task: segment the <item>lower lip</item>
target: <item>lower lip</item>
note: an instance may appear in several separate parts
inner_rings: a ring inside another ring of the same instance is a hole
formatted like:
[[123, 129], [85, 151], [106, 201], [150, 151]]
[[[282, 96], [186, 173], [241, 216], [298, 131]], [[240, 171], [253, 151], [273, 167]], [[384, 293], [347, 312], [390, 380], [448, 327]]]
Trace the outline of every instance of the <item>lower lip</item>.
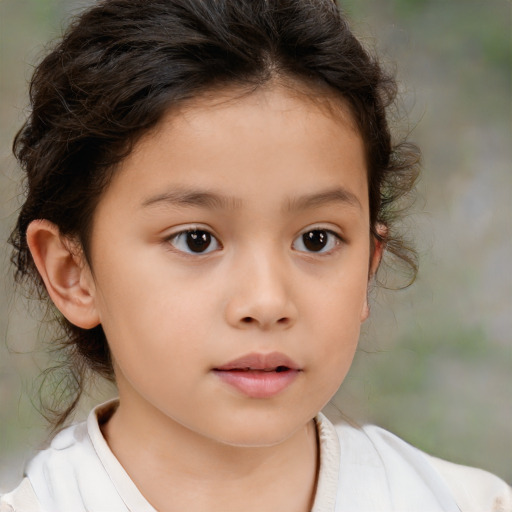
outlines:
[[282, 372], [248, 371], [233, 371], [214, 370], [215, 374], [224, 382], [228, 384], [247, 396], [251, 398], [269, 398], [274, 396], [285, 390], [299, 375], [299, 370], [289, 370]]

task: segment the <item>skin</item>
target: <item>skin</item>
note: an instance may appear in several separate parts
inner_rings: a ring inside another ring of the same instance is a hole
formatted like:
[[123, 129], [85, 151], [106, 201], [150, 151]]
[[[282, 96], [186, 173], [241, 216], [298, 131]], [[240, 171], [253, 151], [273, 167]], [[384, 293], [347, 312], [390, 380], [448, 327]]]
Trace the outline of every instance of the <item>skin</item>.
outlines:
[[[360, 325], [368, 316], [367, 292], [369, 277], [376, 271], [382, 250], [379, 244], [371, 253], [368, 196], [363, 143], [344, 105], [331, 109], [287, 87], [273, 85], [247, 95], [219, 94], [198, 100], [177, 112], [170, 112], [153, 132], [144, 137], [121, 165], [95, 211], [89, 268], [82, 256], [46, 220], [33, 222], [27, 236], [35, 260], [55, 304], [73, 323], [87, 328], [102, 323], [113, 355], [121, 406], [102, 430], [111, 448], [148, 501], [160, 511], [309, 510], [313, 501], [317, 470], [317, 441], [313, 418], [333, 396], [349, 370], [359, 338]], [[301, 368], [296, 378], [281, 392], [268, 398], [251, 398], [220, 379], [213, 369], [249, 353], [267, 354], [278, 351], [291, 359]], [[201, 230], [215, 236], [205, 253], [191, 253], [181, 232], [188, 229]], [[302, 235], [312, 231], [324, 233], [328, 244], [319, 252], [305, 247]]]

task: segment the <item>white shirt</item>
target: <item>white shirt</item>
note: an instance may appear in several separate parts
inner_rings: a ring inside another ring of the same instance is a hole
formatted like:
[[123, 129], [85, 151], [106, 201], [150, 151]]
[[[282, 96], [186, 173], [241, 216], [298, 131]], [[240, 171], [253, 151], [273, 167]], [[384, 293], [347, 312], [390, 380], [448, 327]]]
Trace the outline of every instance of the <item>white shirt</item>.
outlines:
[[[320, 464], [316, 496], [312, 512], [512, 512], [512, 489], [496, 476], [481, 470], [453, 464], [432, 457], [411, 446], [389, 432], [374, 426], [357, 426], [345, 421], [333, 425], [322, 413], [316, 417], [320, 450]], [[0, 499], [0, 512], [156, 512], [140, 492], [109, 448], [100, 430], [98, 419], [110, 413], [116, 402], [108, 402], [92, 410], [86, 422], [66, 428], [54, 438], [49, 448], [39, 453], [27, 466], [26, 476], [17, 488]]]

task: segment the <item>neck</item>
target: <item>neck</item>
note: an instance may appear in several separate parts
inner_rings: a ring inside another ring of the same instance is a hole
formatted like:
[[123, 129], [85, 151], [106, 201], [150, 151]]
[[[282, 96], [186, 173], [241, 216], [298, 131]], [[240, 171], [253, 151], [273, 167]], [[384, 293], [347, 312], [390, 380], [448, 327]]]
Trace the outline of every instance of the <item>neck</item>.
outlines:
[[211, 512], [231, 510], [257, 511], [266, 510], [295, 511], [307, 511], [311, 509], [316, 482], [318, 452], [315, 422], [309, 422], [285, 440], [272, 446], [254, 447], [234, 446], [216, 441], [190, 430], [179, 423], [146, 405], [146, 409], [142, 414], [140, 407], [132, 407], [133, 401], [123, 402], [122, 398], [118, 409], [102, 430], [109, 446], [145, 498], [160, 512], [186, 511], [191, 512], [207, 510]]

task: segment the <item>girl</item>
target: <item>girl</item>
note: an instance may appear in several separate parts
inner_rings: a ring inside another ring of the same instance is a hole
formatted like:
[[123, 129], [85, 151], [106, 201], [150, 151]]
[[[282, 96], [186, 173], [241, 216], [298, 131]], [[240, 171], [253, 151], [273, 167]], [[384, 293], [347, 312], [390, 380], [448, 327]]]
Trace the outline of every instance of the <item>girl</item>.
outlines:
[[64, 333], [77, 391], [54, 424], [58, 429], [72, 411], [90, 371], [115, 380], [120, 398], [94, 408], [86, 422], [64, 429], [29, 463], [21, 485], [1, 499], [1, 511], [268, 511], [408, 511], [511, 510], [511, 488], [492, 474], [434, 459], [375, 426], [361, 427], [341, 419], [335, 426], [320, 412], [340, 386], [352, 363], [361, 324], [369, 315], [367, 292], [386, 250], [415, 268], [415, 259], [393, 228], [399, 199], [413, 187], [419, 156], [412, 143], [392, 143], [385, 113], [395, 95], [395, 83], [355, 39], [332, 0], [106, 0], [82, 15], [37, 69], [31, 83], [32, 113], [15, 140], [15, 152], [27, 175], [27, 197], [11, 239], [19, 279], [29, 279], [54, 302]]

